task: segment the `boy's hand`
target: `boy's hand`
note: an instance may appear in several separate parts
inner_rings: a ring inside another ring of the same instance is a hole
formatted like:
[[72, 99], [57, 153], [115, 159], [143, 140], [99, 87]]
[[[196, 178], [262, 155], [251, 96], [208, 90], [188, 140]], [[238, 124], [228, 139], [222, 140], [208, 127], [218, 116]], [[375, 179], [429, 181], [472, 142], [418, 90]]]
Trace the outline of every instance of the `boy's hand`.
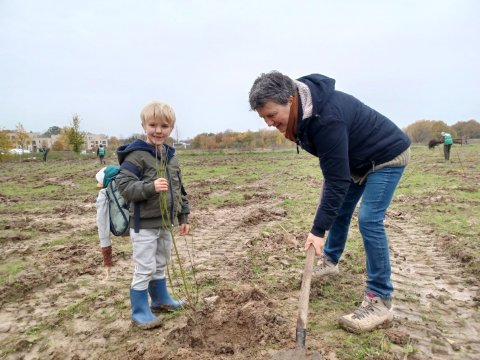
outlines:
[[314, 235], [311, 233], [309, 233], [305, 244], [305, 250], [306, 252], [312, 243], [315, 249], [315, 255], [320, 256], [322, 255], [323, 249], [325, 243], [325, 239]]
[[179, 228], [180, 235], [188, 235], [190, 227], [189, 224], [181, 224], [180, 223]]
[[154, 181], [154, 183], [155, 191], [158, 192], [163, 191], [167, 191], [168, 189], [168, 180], [164, 178], [159, 178]]

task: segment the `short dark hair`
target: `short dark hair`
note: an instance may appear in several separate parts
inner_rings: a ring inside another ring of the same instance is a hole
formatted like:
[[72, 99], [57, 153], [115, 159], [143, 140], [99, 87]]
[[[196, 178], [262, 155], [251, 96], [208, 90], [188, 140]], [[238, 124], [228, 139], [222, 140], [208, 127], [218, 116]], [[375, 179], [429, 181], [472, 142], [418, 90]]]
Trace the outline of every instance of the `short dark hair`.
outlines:
[[261, 107], [270, 101], [274, 102], [281, 105], [287, 105], [289, 97], [294, 95], [296, 88], [296, 86], [292, 79], [285, 75], [277, 71], [272, 71], [268, 73], [263, 73], [255, 80], [249, 93], [249, 100], [251, 111]]

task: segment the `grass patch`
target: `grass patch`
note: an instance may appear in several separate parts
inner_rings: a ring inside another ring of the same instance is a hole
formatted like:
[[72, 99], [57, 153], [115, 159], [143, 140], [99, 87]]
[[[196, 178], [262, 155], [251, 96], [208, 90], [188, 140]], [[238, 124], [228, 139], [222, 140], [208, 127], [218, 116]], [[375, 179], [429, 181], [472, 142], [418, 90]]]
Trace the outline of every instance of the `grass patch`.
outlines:
[[47, 185], [39, 187], [25, 186], [21, 186], [22, 184], [10, 184], [2, 188], [2, 194], [6, 195], [17, 196], [27, 196], [29, 197], [34, 196], [38, 196], [44, 194], [48, 194], [55, 193], [59, 188], [59, 186], [51, 185]]
[[126, 310], [130, 308], [130, 304], [127, 301], [118, 299], [119, 300], [116, 300], [114, 304], [114, 308], [118, 310]]
[[54, 326], [47, 324], [40, 322], [42, 323], [37, 324], [26, 329], [24, 332], [25, 335], [33, 337], [37, 337], [41, 335], [43, 332], [48, 331], [54, 329]]
[[7, 346], [7, 347], [0, 349], [0, 358], [6, 358], [8, 355], [13, 354], [17, 351], [16, 350], [14, 346]]
[[43, 245], [43, 247], [48, 249], [53, 246], [57, 246], [61, 245], [70, 244], [71, 242], [71, 238], [65, 237], [62, 237], [54, 239]]
[[111, 311], [107, 309], [101, 309], [99, 313], [98, 312], [98, 317], [103, 320], [106, 320], [107, 322], [111, 322], [115, 320], [117, 316], [117, 314], [115, 311]]
[[90, 293], [75, 303], [71, 304], [60, 310], [57, 315], [60, 320], [70, 319], [74, 317], [75, 315], [80, 314], [84, 314], [91, 313], [91, 307], [92, 303], [96, 301], [96, 299], [100, 296], [108, 297], [114, 293], [115, 289], [109, 288], [102, 291], [97, 291]]
[[208, 198], [205, 202], [205, 204], [217, 207], [229, 206], [230, 207], [239, 206], [245, 203], [245, 200], [242, 192], [228, 192], [223, 194], [215, 195], [215, 193], [208, 197]]
[[[132, 245], [128, 237], [118, 237], [112, 240], [115, 241], [113, 248], [113, 251], [119, 255], [117, 256], [124, 258], [128, 258], [131, 256], [133, 249], [132, 250]], [[123, 241], [123, 239], [125, 239], [128, 241]]]
[[89, 302], [86, 300], [82, 300], [78, 302], [70, 305], [60, 310], [58, 313], [59, 318], [64, 319], [69, 319], [73, 318], [76, 314], [85, 313], [89, 310]]
[[25, 268], [25, 264], [23, 261], [19, 260], [11, 260], [5, 263], [1, 264], [0, 265], [0, 285], [2, 285], [13, 280], [17, 274], [21, 272]]

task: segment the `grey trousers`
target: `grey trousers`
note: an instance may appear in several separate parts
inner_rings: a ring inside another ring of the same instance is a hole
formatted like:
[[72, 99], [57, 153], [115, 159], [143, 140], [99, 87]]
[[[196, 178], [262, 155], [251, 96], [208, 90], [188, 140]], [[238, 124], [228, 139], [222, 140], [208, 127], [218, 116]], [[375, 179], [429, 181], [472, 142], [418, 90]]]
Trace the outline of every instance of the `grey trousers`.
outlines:
[[135, 266], [132, 279], [131, 288], [135, 290], [144, 290], [148, 288], [148, 283], [152, 280], [165, 278], [165, 269], [170, 259], [171, 254], [172, 242], [170, 231], [162, 228], [155, 229], [140, 229], [139, 233], [135, 233], [133, 229], [129, 229], [133, 247], [133, 257]]

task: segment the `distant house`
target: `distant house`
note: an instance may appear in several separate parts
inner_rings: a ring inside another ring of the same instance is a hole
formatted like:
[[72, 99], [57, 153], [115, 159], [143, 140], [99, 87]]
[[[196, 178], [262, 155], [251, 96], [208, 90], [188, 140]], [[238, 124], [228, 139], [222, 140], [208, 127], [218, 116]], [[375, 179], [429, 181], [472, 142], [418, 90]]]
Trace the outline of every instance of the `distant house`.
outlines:
[[48, 148], [51, 148], [53, 144], [56, 140], [53, 136], [49, 137], [43, 136], [39, 133], [30, 132], [29, 135], [30, 135], [31, 143], [30, 149], [32, 152], [36, 152], [44, 146]]
[[99, 145], [103, 145], [104, 147], [108, 148], [108, 135], [87, 133], [85, 137], [85, 150], [88, 152], [95, 152]]
[[181, 148], [185, 149], [191, 145], [191, 144], [184, 142], [174, 142], [173, 145], [174, 148]]
[[[34, 132], [29, 132], [29, 141], [24, 145], [24, 150], [28, 150], [32, 152], [36, 152], [44, 146], [48, 148], [52, 148], [52, 146], [62, 135], [52, 135], [49, 137], [44, 136], [40, 133]], [[85, 136], [85, 152], [95, 152], [100, 144], [108, 148], [108, 136], [101, 134], [95, 134], [87, 133]], [[21, 148], [16, 135], [16, 131], [6, 131], [5, 134], [10, 140], [13, 146], [16, 150]]]

